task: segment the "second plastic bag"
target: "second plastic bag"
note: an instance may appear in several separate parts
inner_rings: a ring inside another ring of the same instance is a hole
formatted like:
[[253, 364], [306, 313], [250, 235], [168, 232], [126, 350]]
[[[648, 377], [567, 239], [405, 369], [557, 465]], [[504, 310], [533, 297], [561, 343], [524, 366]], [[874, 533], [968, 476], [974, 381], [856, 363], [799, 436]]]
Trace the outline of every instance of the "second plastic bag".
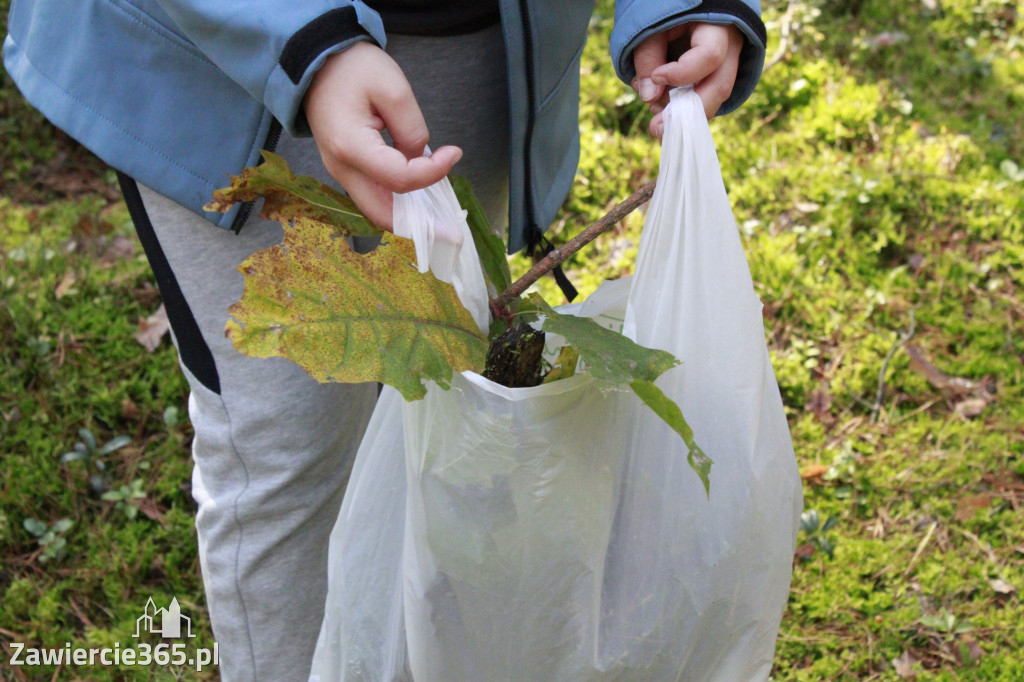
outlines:
[[[761, 316], [700, 101], [692, 91], [676, 91], [668, 108], [658, 188], [648, 210], [634, 277], [605, 284], [584, 303], [558, 309], [621, 327], [640, 344], [669, 351], [683, 362], [656, 382], [682, 409], [700, 445], [713, 460], [709, 498], [689, 465], [683, 441], [629, 391], [599, 390], [586, 374], [527, 389], [507, 389], [470, 372], [454, 378], [449, 392], [432, 386], [424, 400], [405, 404], [396, 392], [385, 389], [366, 433], [331, 541], [329, 591], [312, 680], [414, 680], [421, 682], [476, 680], [690, 680], [731, 682], [767, 679], [788, 589], [802, 493], [785, 417], [765, 345]], [[476, 278], [447, 273], [456, 284]]]

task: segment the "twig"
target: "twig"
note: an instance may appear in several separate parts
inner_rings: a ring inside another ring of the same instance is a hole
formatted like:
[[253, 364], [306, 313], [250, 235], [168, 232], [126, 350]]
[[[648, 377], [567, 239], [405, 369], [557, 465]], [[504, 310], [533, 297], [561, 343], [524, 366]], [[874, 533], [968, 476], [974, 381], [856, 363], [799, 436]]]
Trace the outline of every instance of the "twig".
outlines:
[[925, 536], [922, 540], [904, 571], [904, 576], [908, 575], [930, 540], [937, 526], [937, 522], [933, 521], [930, 525]]
[[784, 58], [790, 47], [791, 25], [795, 9], [797, 3], [792, 0], [787, 4], [787, 9], [781, 21], [780, 34], [780, 44], [778, 48], [772, 56], [765, 64], [763, 68], [762, 73], [766, 72]]
[[916, 322], [913, 308], [909, 311], [910, 317], [910, 326], [907, 332], [902, 335], [899, 341], [892, 346], [885, 357], [881, 368], [879, 372], [878, 383], [875, 400], [871, 409], [871, 422], [876, 423], [881, 406], [884, 398], [885, 376], [889, 364], [897, 351], [910, 341], [916, 331]]
[[522, 295], [524, 291], [541, 277], [592, 241], [598, 236], [612, 227], [634, 210], [650, 199], [656, 186], [656, 180], [647, 183], [623, 201], [611, 209], [608, 213], [564, 244], [553, 250], [510, 286], [492, 302], [492, 309], [504, 310], [512, 300]]
[[1002, 565], [997, 555], [995, 554], [990, 545], [986, 546], [977, 535], [967, 530], [954, 526], [949, 527], [963, 535], [974, 543], [986, 556], [991, 562], [997, 565]]

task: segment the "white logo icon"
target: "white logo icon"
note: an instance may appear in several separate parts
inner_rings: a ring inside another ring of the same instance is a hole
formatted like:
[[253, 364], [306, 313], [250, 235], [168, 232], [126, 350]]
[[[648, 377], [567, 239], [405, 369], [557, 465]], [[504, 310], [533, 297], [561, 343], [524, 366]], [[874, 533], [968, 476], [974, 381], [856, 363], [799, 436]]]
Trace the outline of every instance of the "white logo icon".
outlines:
[[184, 631], [186, 636], [190, 638], [195, 637], [191, 629], [191, 619], [187, 616], [182, 615], [176, 596], [172, 601], [168, 608], [157, 609], [151, 596], [147, 602], [143, 615], [138, 618], [134, 637], [138, 638], [143, 631], [161, 635], [162, 638], [182, 638], [182, 621], [185, 623]]

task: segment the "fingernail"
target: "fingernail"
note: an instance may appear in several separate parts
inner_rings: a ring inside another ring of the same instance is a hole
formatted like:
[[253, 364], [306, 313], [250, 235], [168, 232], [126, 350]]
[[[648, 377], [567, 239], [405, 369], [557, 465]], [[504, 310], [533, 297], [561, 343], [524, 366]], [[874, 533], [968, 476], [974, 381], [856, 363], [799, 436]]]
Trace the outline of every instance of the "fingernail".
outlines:
[[657, 95], [658, 88], [649, 78], [639, 79], [639, 87], [638, 91], [642, 100], [647, 101], [654, 99]]

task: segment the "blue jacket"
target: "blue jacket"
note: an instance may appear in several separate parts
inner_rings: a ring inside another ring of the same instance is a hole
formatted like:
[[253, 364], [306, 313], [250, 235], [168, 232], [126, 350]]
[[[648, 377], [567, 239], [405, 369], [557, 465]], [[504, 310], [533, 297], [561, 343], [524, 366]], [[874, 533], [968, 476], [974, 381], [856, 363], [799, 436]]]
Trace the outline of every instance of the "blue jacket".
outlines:
[[[299, 104], [312, 77], [328, 56], [361, 39], [385, 45], [386, 33], [378, 14], [360, 0], [247, 0], [13, 0], [3, 50], [5, 67], [31, 104], [110, 165], [224, 227], [239, 227], [244, 217], [237, 208], [228, 214], [202, 212], [214, 189], [226, 185], [227, 176], [259, 161], [261, 149], [272, 148], [282, 127], [294, 136], [310, 133]], [[510, 252], [524, 247], [527, 237], [550, 223], [572, 184], [579, 156], [578, 119], [579, 61], [593, 5], [593, 0], [500, 0], [508, 60], [510, 100]], [[736, 24], [747, 37], [736, 86], [722, 113], [737, 107], [752, 91], [763, 65], [765, 34], [756, 0], [618, 0], [611, 49], [617, 73], [628, 84], [633, 76], [632, 49], [650, 34], [687, 21]]]

